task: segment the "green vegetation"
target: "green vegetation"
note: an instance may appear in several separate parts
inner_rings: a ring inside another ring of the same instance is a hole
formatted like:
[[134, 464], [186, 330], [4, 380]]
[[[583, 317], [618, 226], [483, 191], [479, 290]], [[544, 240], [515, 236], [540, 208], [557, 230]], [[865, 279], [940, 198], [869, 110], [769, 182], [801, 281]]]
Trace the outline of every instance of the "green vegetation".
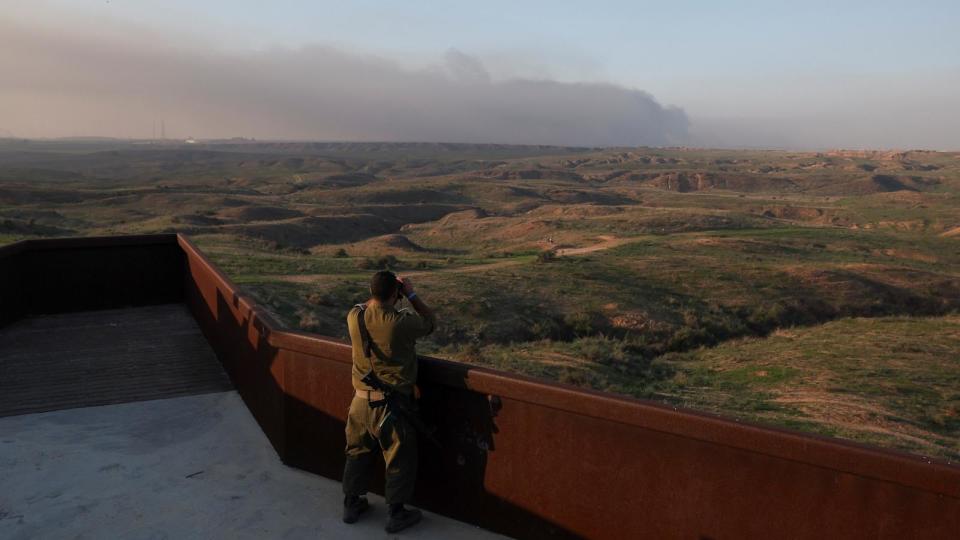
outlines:
[[157, 147], [115, 143], [78, 147], [65, 143], [8, 141], [0, 143], [0, 242], [51, 236], [170, 232], [185, 232], [232, 278], [286, 326], [345, 338], [344, 313], [367, 295], [364, 284], [371, 271], [385, 267], [410, 275], [444, 322], [422, 346], [421, 352], [724, 415], [958, 460], [960, 261], [960, 155], [928, 152], [845, 152], [813, 153], [632, 148], [604, 149], [413, 144], [233, 144]]
[[[674, 375], [655, 386], [674, 403], [727, 414], [737, 410], [742, 418], [790, 426], [799, 421], [821, 432], [947, 458], [960, 460], [960, 319], [956, 316], [925, 318], [862, 318], [842, 319], [819, 326], [778, 331], [764, 339], [748, 338], [713, 348], [666, 355], [660, 359], [674, 371]], [[752, 408], [740, 408], [745, 399], [753, 402]]]

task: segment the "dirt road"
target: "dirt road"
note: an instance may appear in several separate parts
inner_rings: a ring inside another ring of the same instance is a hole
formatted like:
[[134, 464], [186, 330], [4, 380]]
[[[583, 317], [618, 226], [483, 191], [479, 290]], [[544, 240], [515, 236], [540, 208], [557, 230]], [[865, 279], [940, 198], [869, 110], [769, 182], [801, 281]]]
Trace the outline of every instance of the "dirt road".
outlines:
[[597, 237], [602, 241], [589, 246], [577, 248], [563, 248], [556, 251], [556, 256], [571, 256], [582, 255], [612, 248], [636, 240], [631, 238], [618, 238], [611, 235], [602, 235]]

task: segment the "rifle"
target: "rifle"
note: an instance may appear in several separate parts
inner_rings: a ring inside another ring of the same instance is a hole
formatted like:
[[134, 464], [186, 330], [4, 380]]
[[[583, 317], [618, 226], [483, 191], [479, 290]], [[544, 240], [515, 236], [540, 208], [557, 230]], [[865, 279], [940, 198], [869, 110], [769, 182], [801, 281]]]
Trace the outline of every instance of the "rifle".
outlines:
[[416, 430], [420, 432], [431, 442], [437, 446], [442, 448], [441, 444], [435, 435], [435, 428], [424, 423], [417, 412], [410, 407], [410, 398], [400, 393], [392, 386], [381, 380], [372, 369], [361, 378], [361, 382], [384, 394], [384, 399], [380, 401], [371, 401], [370, 406], [374, 408], [385, 405], [387, 411], [377, 428], [382, 426], [390, 414], [396, 413], [407, 420]]
[[375, 370], [374, 363], [374, 356], [382, 359], [383, 354], [379, 348], [375, 348], [371, 337], [366, 327], [364, 315], [366, 307], [364, 304], [358, 304], [358, 326], [362, 340], [364, 354], [370, 365], [370, 370], [361, 378], [361, 382], [376, 391], [383, 393], [385, 399], [378, 401], [371, 401], [370, 406], [374, 408], [385, 405], [387, 411], [377, 428], [380, 428], [390, 415], [394, 413], [407, 420], [415, 429], [423, 434], [427, 439], [438, 447], [443, 447], [434, 434], [435, 428], [424, 423], [417, 412], [411, 406], [411, 399], [401, 393], [393, 386], [380, 379]]

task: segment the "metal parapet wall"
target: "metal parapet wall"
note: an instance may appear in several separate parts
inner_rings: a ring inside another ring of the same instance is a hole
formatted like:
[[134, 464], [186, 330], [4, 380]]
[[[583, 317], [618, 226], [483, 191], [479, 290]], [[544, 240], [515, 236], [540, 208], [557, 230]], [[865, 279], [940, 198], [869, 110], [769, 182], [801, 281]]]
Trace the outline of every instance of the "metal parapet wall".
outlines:
[[147, 235], [143, 236], [99, 237], [24, 241], [0, 247], [0, 325], [25, 316], [40, 314], [113, 308], [179, 302], [183, 299], [182, 278], [185, 253], [178, 247], [176, 235]]
[[[431, 510], [520, 538], [827, 538], [954, 539], [960, 530], [960, 467], [909, 455], [793, 432], [750, 425], [646, 402], [585, 391], [505, 373], [424, 357], [420, 371], [424, 414], [437, 426], [443, 449], [422, 442], [416, 502]], [[0, 324], [33, 313], [177, 301], [186, 302], [250, 410], [285, 463], [339, 480], [343, 462], [343, 425], [351, 395], [349, 347], [341, 341], [285, 330], [247, 298], [184, 237], [164, 236], [31, 241], [0, 248]], [[53, 277], [64, 281], [44, 289]], [[74, 291], [78, 286], [96, 294]]]

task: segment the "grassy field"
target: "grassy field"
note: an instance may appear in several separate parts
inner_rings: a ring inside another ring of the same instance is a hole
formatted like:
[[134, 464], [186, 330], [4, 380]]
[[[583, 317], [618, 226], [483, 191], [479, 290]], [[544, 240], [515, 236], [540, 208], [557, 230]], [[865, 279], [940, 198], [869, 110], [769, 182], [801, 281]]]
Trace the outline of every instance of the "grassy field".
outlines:
[[564, 342], [546, 340], [519, 346], [490, 346], [458, 352], [460, 361], [480, 363], [603, 390], [646, 398], [742, 419], [860, 441], [955, 460], [960, 459], [960, 370], [955, 356], [960, 348], [960, 319], [956, 316], [922, 318], [904, 317], [846, 318], [815, 326], [778, 330], [764, 338], [751, 337], [732, 340], [715, 347], [668, 353], [652, 358], [639, 353], [627, 342], [603, 336], [583, 337]]
[[648, 391], [681, 405], [723, 413], [737, 412], [739, 418], [769, 422], [921, 453], [960, 459], [960, 367], [956, 356], [960, 348], [960, 316], [941, 317], [904, 317], [844, 318], [818, 326], [778, 330], [765, 338], [744, 338], [714, 348], [665, 355], [659, 359], [671, 375], [651, 385]]
[[440, 310], [443, 325], [421, 345], [421, 352], [749, 420], [860, 441], [948, 459], [960, 459], [958, 415], [960, 380], [960, 154], [926, 152], [795, 152], [633, 148], [616, 149], [360, 143], [228, 143], [187, 146], [110, 142], [70, 143], [0, 140], [0, 242], [51, 236], [169, 232], [186, 232], [219, 266], [287, 326], [345, 338], [344, 313], [365, 296], [365, 281], [376, 268], [390, 268], [413, 277], [423, 297]]

